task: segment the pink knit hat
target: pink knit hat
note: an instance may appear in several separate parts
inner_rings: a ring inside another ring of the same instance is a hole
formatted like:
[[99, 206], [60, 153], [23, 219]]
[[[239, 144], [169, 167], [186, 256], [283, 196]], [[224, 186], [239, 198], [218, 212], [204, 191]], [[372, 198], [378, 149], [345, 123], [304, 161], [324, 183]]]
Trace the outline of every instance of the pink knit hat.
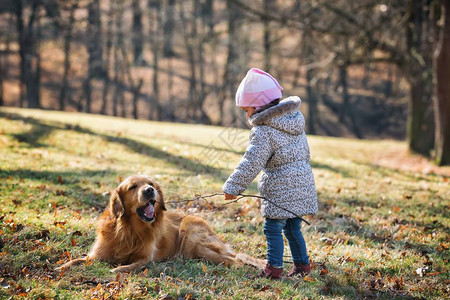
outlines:
[[276, 99], [281, 98], [283, 89], [276, 79], [266, 72], [257, 68], [253, 68], [249, 70], [237, 89], [236, 96], [236, 105], [239, 107], [254, 107], [259, 108], [271, 102]]

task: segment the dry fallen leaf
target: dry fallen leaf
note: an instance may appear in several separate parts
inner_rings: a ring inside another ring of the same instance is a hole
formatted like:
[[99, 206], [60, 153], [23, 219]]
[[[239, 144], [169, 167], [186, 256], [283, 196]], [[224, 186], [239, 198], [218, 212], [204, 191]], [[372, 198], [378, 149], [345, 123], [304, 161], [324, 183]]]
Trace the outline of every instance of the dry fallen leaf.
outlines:
[[321, 276], [324, 276], [330, 272], [326, 269], [322, 269], [320, 273]]
[[355, 262], [355, 259], [351, 257], [347, 257], [345, 260], [345, 261], [350, 262]]
[[88, 266], [92, 264], [93, 262], [93, 260], [88, 257], [90, 256], [87, 256], [86, 259], [85, 266]]
[[58, 176], [58, 183], [63, 184], [65, 184], [65, 179], [60, 176]]
[[208, 269], [207, 269], [206, 265], [202, 264], [202, 269], [204, 273], [207, 273]]
[[272, 288], [271, 286], [266, 285], [262, 287], [259, 291], [263, 292], [268, 290]]
[[63, 268], [62, 267], [61, 272], [59, 275], [56, 280], [59, 281], [62, 277], [65, 272], [65, 268]]

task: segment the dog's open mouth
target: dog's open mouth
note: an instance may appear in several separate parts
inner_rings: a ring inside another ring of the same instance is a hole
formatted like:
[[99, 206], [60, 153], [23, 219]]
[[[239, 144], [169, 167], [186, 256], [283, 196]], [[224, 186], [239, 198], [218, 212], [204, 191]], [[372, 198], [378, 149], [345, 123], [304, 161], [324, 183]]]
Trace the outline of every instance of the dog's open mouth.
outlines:
[[147, 222], [150, 222], [154, 220], [155, 218], [155, 214], [154, 205], [150, 202], [148, 202], [147, 205], [137, 208], [137, 213], [139, 217], [143, 220]]

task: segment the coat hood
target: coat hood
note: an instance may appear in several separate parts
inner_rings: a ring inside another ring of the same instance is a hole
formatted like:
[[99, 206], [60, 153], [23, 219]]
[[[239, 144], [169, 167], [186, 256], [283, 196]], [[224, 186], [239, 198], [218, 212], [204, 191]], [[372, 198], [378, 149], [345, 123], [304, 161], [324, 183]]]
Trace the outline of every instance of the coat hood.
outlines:
[[292, 96], [283, 100], [277, 105], [256, 113], [249, 119], [249, 123], [253, 126], [263, 125], [267, 125], [274, 128], [288, 133], [294, 135], [298, 135], [303, 133], [305, 122], [303, 115], [300, 113], [299, 108], [301, 104], [301, 99], [296, 96]]

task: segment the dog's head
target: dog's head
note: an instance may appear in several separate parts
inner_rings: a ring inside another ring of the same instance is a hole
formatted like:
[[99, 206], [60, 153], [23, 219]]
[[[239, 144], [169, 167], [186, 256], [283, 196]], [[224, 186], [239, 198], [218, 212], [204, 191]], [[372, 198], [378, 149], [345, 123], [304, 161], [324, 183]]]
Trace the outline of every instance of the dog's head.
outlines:
[[159, 185], [149, 177], [141, 175], [135, 175], [127, 178], [112, 192], [109, 209], [112, 216], [116, 218], [129, 218], [136, 216], [144, 222], [151, 223], [166, 210], [164, 203], [164, 199], [162, 191]]

